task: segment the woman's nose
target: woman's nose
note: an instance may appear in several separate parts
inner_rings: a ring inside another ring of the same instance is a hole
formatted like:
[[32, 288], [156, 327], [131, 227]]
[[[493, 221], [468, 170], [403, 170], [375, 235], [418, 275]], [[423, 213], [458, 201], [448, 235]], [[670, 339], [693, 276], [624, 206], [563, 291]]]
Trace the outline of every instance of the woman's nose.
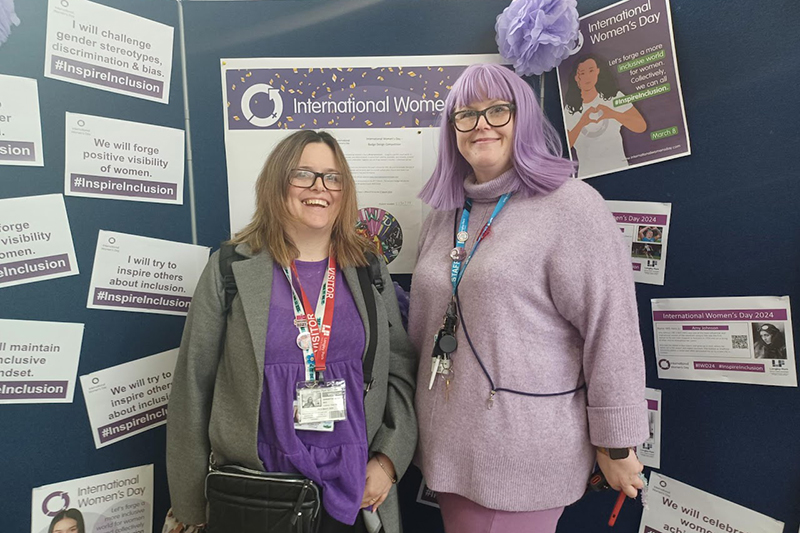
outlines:
[[475, 129], [485, 130], [491, 128], [485, 115], [480, 115]]
[[322, 176], [316, 176], [314, 181], [310, 189], [316, 191], [324, 191], [325, 189]]

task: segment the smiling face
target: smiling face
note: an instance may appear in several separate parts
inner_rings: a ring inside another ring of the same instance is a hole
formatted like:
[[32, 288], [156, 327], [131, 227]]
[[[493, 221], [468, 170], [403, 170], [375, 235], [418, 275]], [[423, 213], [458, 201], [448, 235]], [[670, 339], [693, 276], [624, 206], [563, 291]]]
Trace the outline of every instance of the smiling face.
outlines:
[[[290, 224], [294, 229], [302, 234], [311, 231], [325, 232], [329, 235], [340, 209], [342, 191], [327, 191], [322, 182], [322, 178], [317, 178], [311, 188], [303, 188], [292, 185], [288, 186], [286, 201], [288, 211], [292, 218]], [[333, 150], [326, 144], [322, 142], [315, 142], [306, 145], [295, 168], [323, 173], [340, 172]]]
[[589, 91], [595, 88], [599, 75], [599, 69], [594, 59], [588, 59], [578, 65], [577, 71], [575, 76], [575, 80], [578, 86], [581, 91]]
[[56, 523], [53, 529], [53, 533], [78, 533], [78, 525], [76, 520], [71, 518], [64, 518]]
[[[512, 167], [514, 120], [513, 114], [507, 125], [499, 127], [493, 127], [489, 125], [484, 116], [480, 117], [476, 128], [468, 132], [455, 131], [458, 150], [464, 158], [471, 166], [478, 182], [485, 182], [495, 178]], [[472, 110], [481, 111], [493, 105], [510, 102], [502, 100], [484, 100], [456, 108], [455, 111]]]

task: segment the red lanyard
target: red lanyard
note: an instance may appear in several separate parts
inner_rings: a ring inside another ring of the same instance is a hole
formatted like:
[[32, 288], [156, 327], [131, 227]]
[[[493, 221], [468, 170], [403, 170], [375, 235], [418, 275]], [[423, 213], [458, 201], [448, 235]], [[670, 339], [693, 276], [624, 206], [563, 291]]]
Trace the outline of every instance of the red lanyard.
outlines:
[[300, 290], [307, 325], [315, 358], [315, 373], [326, 371], [326, 362], [330, 339], [335, 297], [336, 261], [332, 254], [329, 258], [326, 276], [321, 289], [322, 293], [319, 300], [323, 309], [322, 324], [320, 324], [301, 284], [300, 279], [293, 260], [291, 269]]

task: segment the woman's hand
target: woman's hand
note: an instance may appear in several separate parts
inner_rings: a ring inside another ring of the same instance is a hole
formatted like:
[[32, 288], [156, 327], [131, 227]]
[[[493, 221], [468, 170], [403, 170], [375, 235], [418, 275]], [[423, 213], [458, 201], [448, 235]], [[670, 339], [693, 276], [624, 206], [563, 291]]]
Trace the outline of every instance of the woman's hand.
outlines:
[[598, 122], [590, 116], [597, 111], [597, 107], [588, 107], [584, 112], [579, 120], [577, 126], [582, 129], [590, 124]]
[[[377, 510], [380, 505], [384, 502], [393, 484], [393, 479], [395, 479], [395, 472], [393, 463], [386, 455], [379, 453], [368, 461], [366, 472], [366, 481], [364, 494], [362, 499], [361, 508], [366, 508], [372, 506], [373, 511]], [[380, 463], [384, 464], [382, 468]]]
[[568, 131], [568, 139], [570, 148], [572, 148], [577, 140], [582, 130], [587, 126], [595, 121], [591, 119], [589, 115], [596, 109], [593, 107], [585, 110], [584, 111], [575, 127], [571, 130]]
[[610, 119], [619, 120], [620, 113], [614, 110], [603, 104], [599, 104], [591, 109], [592, 113], [599, 113], [599, 116], [590, 120], [593, 122], [598, 123], [603, 120], [608, 120]]
[[610, 458], [607, 454], [597, 450], [596, 455], [597, 462], [609, 485], [615, 490], [621, 491], [631, 498], [636, 498], [638, 494], [638, 490], [643, 488], [644, 485], [638, 474], [643, 471], [643, 466], [632, 449], [627, 458], [614, 460]]

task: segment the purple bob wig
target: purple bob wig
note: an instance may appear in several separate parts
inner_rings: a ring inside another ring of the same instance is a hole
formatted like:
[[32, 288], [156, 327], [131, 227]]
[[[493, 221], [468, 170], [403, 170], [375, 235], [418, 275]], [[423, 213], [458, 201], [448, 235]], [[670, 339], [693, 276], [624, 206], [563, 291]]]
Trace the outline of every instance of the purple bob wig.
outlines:
[[418, 195], [421, 199], [435, 209], [450, 210], [461, 207], [465, 199], [463, 181], [472, 171], [471, 167], [458, 150], [455, 131], [449, 121], [450, 114], [459, 107], [485, 100], [504, 100], [516, 104], [512, 158], [514, 167], [519, 177], [516, 193], [526, 196], [548, 193], [558, 188], [574, 173], [575, 165], [570, 161], [562, 157], [562, 144], [556, 132], [541, 110], [531, 87], [511, 70], [501, 65], [493, 64], [477, 64], [468, 67], [457, 80], [445, 101], [445, 107], [440, 120], [440, 139], [438, 160], [432, 175]]

